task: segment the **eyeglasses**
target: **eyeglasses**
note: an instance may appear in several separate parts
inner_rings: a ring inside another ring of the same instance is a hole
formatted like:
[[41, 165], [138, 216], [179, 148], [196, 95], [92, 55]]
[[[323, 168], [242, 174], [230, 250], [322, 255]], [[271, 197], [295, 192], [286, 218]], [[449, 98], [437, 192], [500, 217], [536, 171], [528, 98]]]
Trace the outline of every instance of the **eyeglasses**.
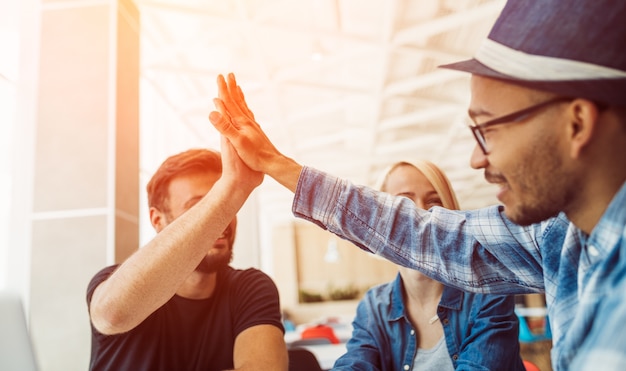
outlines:
[[468, 125], [483, 153], [487, 155], [489, 151], [487, 140], [485, 138], [483, 130], [489, 127], [507, 123], [519, 123], [531, 117], [540, 110], [548, 106], [553, 104], [572, 100], [572, 98], [564, 97], [556, 97], [549, 100], [526, 108], [486, 122], [481, 124], [477, 124], [470, 120], [470, 124]]

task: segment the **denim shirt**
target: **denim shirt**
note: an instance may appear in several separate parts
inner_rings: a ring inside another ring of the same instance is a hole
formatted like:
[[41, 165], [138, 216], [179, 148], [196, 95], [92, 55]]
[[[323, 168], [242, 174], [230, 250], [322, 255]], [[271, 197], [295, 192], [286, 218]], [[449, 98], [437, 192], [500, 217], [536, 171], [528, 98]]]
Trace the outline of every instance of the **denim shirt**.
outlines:
[[[448, 352], [455, 370], [502, 370], [515, 371], [524, 369], [519, 353], [518, 330], [518, 320], [514, 312], [514, 298], [510, 296], [488, 295], [466, 293], [446, 285], [436, 312], [442, 324]], [[347, 345], [347, 352], [335, 362], [333, 370], [387, 371], [398, 370], [413, 370], [417, 346], [416, 335], [405, 310], [402, 279], [399, 273], [394, 281], [377, 286], [369, 290], [359, 304], [353, 324], [353, 334]]]
[[463, 290], [481, 293], [514, 294], [545, 292], [553, 338], [552, 363], [555, 371], [575, 369], [626, 370], [626, 331], [622, 330], [626, 319], [626, 184], [622, 186], [588, 238], [562, 214], [543, 222], [524, 227], [514, 224], [505, 217], [503, 206], [497, 206], [467, 211], [453, 211], [438, 207], [425, 211], [418, 208], [407, 198], [393, 196], [351, 183], [305, 167], [300, 175], [292, 209], [296, 216], [309, 220], [366, 250], [379, 255], [397, 264], [416, 269], [441, 282]]

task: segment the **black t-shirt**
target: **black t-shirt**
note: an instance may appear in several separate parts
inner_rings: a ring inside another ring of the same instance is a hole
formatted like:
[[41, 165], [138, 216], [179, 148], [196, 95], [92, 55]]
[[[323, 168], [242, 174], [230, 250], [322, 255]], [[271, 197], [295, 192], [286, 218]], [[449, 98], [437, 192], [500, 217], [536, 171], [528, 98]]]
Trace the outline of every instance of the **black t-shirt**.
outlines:
[[[188, 370], [221, 370], [233, 368], [233, 347], [236, 336], [244, 330], [252, 326], [263, 324], [275, 325], [284, 331], [282, 327], [278, 291], [274, 283], [266, 274], [256, 269], [237, 270], [228, 267], [218, 272], [216, 289], [211, 298], [199, 300], [187, 299], [176, 295], [147, 318], [139, 325], [127, 333], [112, 335], [103, 335], [92, 326], [92, 344], [90, 370], [128, 370], [132, 371], [149, 370], [177, 371]], [[110, 266], [98, 272], [90, 282], [87, 292], [87, 301], [89, 306], [95, 288], [102, 282], [107, 279], [117, 266]]]

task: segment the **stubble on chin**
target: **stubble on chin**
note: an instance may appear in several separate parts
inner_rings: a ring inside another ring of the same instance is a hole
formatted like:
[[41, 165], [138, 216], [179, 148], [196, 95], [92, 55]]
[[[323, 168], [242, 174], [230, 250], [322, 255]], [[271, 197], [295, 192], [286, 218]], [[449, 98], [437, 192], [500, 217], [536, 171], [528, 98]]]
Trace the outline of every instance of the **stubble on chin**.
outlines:
[[516, 224], [523, 226], [527, 226], [538, 223], [555, 216], [558, 215], [558, 212], [547, 208], [533, 207], [528, 207], [525, 205], [521, 205], [514, 213], [510, 214], [506, 210], [510, 208], [505, 207], [505, 214], [510, 220]]
[[572, 188], [572, 177], [563, 168], [561, 160], [554, 153], [544, 150], [557, 144], [546, 143], [542, 146], [535, 147], [533, 158], [538, 160], [534, 163], [524, 162], [512, 179], [515, 179], [515, 187], [511, 191], [514, 196], [514, 203], [510, 205], [505, 205], [505, 213], [510, 220], [519, 225], [524, 226], [538, 223], [555, 216], [564, 211], [566, 206], [571, 199], [571, 194], [576, 191]]
[[203, 273], [213, 273], [218, 271], [226, 267], [231, 263], [233, 256], [232, 248], [225, 251], [221, 251], [216, 254], [208, 254], [199, 264], [195, 270]]

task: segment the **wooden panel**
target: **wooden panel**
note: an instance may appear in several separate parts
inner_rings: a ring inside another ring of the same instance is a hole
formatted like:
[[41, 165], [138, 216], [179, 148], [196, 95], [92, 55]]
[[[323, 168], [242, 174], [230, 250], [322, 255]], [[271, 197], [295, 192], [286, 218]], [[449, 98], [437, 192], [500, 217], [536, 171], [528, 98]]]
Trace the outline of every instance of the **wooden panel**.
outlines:
[[[324, 299], [328, 299], [331, 290], [354, 288], [359, 289], [361, 294], [374, 285], [393, 280], [397, 273], [397, 266], [390, 262], [363, 251], [351, 243], [313, 225], [300, 224], [296, 226], [296, 257], [299, 289], [320, 293]], [[338, 262], [327, 262], [324, 257], [331, 244], [336, 244], [338, 255]]]

